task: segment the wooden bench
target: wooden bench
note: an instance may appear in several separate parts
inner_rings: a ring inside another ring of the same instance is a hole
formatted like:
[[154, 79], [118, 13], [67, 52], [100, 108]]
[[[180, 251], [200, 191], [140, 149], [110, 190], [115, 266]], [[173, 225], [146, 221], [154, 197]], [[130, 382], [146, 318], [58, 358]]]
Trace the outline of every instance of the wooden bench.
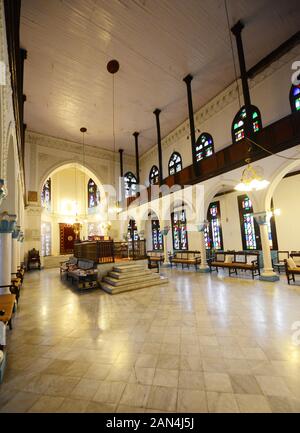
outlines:
[[288, 261], [286, 260], [284, 260], [286, 276], [287, 276], [287, 281], [289, 285], [291, 280], [292, 281], [295, 282], [295, 275], [300, 275], [300, 267], [298, 266], [295, 268], [290, 268], [288, 265]]
[[98, 287], [98, 271], [95, 267], [95, 263], [91, 260], [83, 259], [69, 259], [71, 260], [65, 263], [65, 268], [62, 262], [60, 270], [61, 275], [65, 273], [67, 280], [71, 280], [72, 284], [76, 283], [78, 289], [89, 289]]
[[260, 276], [259, 257], [259, 253], [247, 252], [234, 252], [224, 252], [216, 253], [214, 259], [209, 259], [208, 264], [210, 268], [210, 273], [216, 269], [217, 273], [219, 268], [227, 268], [229, 272], [229, 277], [233, 274], [237, 274], [237, 270], [247, 271], [247, 270], [251, 271], [253, 280], [255, 276]]
[[150, 250], [152, 251], [147, 251], [148, 267], [150, 269], [157, 269], [158, 271], [156, 272], [159, 272], [159, 267], [164, 261], [164, 257], [162, 251], [160, 250]]
[[3, 294], [5, 295], [0, 295], [0, 312], [4, 312], [4, 314], [0, 315], [0, 321], [6, 324], [8, 324], [10, 329], [12, 329], [12, 318], [16, 297], [14, 294]]
[[198, 251], [178, 251], [174, 253], [175, 254], [169, 256], [169, 260], [172, 268], [174, 264], [175, 265], [181, 264], [183, 269], [185, 264], [189, 269], [189, 266], [194, 266], [197, 271], [197, 267], [201, 262], [200, 252]]

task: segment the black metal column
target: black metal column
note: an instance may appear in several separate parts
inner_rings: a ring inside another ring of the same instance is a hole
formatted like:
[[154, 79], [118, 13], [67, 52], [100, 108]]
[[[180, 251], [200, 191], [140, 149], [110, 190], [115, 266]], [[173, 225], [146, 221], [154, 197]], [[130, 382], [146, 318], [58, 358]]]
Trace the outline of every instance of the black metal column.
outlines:
[[236, 42], [239, 62], [243, 93], [245, 107], [246, 111], [245, 132], [245, 136], [251, 137], [252, 133], [251, 122], [251, 112], [250, 108], [251, 104], [250, 94], [247, 75], [245, 60], [243, 45], [242, 38], [241, 34], [244, 27], [244, 25], [240, 20], [230, 29], [236, 38]]
[[139, 134], [138, 132], [134, 132], [133, 135], [135, 139], [135, 148], [136, 166], [136, 173], [137, 183], [139, 186], [140, 182], [140, 178], [139, 163], [139, 155], [138, 142], [138, 138]]
[[162, 185], [163, 183], [163, 173], [162, 154], [161, 137], [160, 124], [160, 120], [159, 118], [161, 111], [160, 109], [155, 109], [154, 112], [153, 112], [156, 118], [157, 134], [158, 153], [159, 171], [159, 184]]
[[120, 190], [120, 195], [119, 195], [121, 202], [123, 202], [124, 196], [124, 190], [123, 173], [123, 154], [124, 150], [123, 149], [119, 149], [120, 159], [120, 180], [119, 184]]
[[194, 171], [197, 176], [199, 171], [195, 155], [195, 147], [196, 143], [195, 130], [194, 118], [193, 105], [192, 98], [191, 81], [193, 80], [193, 76], [189, 74], [182, 80], [186, 83], [187, 89], [188, 106], [189, 114], [190, 132], [191, 140], [192, 154]]

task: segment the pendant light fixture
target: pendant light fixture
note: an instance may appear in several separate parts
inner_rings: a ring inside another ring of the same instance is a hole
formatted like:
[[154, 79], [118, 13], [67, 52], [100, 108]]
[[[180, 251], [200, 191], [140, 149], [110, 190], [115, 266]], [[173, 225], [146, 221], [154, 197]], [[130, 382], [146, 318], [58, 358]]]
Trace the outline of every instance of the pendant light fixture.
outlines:
[[245, 160], [245, 161], [248, 165], [247, 166], [243, 171], [240, 183], [236, 185], [234, 189], [241, 192], [257, 191], [261, 190], [265, 188], [269, 185], [269, 181], [263, 178], [264, 177], [260, 174], [259, 174], [258, 170], [254, 168], [251, 164], [251, 160], [250, 158]]

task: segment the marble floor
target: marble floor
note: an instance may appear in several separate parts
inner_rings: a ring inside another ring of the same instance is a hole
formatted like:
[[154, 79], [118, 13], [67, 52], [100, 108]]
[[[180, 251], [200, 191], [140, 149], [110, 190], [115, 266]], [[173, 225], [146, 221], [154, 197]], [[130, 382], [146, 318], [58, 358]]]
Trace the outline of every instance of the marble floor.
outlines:
[[167, 285], [111, 296], [99, 290], [79, 293], [60, 280], [58, 269], [27, 272], [13, 331], [8, 331], [8, 363], [4, 380], [0, 388], [0, 412], [300, 412], [300, 344], [300, 303], [300, 285], [288, 286], [284, 277], [277, 283], [254, 281], [249, 277], [239, 278], [168, 269], [162, 271], [171, 279]]

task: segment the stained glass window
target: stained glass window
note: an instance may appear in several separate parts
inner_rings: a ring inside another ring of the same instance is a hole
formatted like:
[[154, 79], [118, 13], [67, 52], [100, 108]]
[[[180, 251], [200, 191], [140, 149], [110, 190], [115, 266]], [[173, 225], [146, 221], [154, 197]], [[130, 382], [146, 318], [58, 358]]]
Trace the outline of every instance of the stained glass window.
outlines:
[[291, 108], [293, 112], [299, 112], [300, 110], [300, 85], [298, 86], [293, 85], [291, 88], [290, 95], [290, 100]]
[[168, 168], [169, 166], [169, 175], [172, 175], [181, 171], [182, 169], [182, 160], [181, 155], [177, 152], [173, 152], [169, 160]]
[[132, 240], [137, 241], [139, 238], [136, 224], [135, 220], [130, 220], [128, 226], [128, 235], [127, 233], [128, 242], [132, 242]]
[[205, 238], [206, 248], [209, 249], [222, 250], [223, 248], [222, 230], [221, 225], [221, 220], [220, 205], [219, 201], [211, 203], [209, 207], [208, 212], [207, 218], [209, 222], [209, 226], [205, 230], [204, 234]]
[[153, 250], [163, 250], [163, 238], [160, 229], [160, 225], [159, 220], [152, 220], [152, 242]]
[[238, 197], [240, 215], [241, 225], [241, 231], [243, 246], [243, 250], [254, 250], [261, 249], [261, 244], [260, 239], [259, 228], [253, 216], [253, 208], [252, 203], [250, 199], [247, 195], [243, 195]]
[[45, 183], [42, 190], [41, 195], [41, 201], [42, 207], [46, 208], [49, 212], [51, 209], [51, 178], [49, 178]]
[[172, 212], [171, 218], [172, 216], [172, 228], [173, 242], [173, 246], [174, 250], [188, 250], [188, 238], [187, 234], [186, 217], [185, 210], [180, 210], [182, 211], [177, 211], [173, 213]]
[[195, 149], [196, 161], [199, 161], [210, 156], [214, 153], [214, 146], [213, 139], [211, 135], [207, 133], [202, 133], [197, 140], [196, 143]]
[[[242, 107], [235, 117], [233, 121], [232, 128], [232, 134], [233, 144], [245, 138], [245, 129], [246, 111], [245, 107]], [[256, 106], [250, 105], [250, 112], [252, 119], [252, 128], [254, 133], [258, 132], [262, 129], [262, 125], [260, 112]]]
[[153, 185], [158, 183], [159, 179], [159, 170], [157, 166], [155, 164], [151, 169], [150, 171], [149, 178], [150, 185]]
[[100, 196], [98, 188], [95, 182], [91, 179], [89, 179], [88, 184], [88, 208], [93, 208], [99, 205], [100, 201]]
[[124, 176], [125, 195], [126, 198], [135, 196], [137, 191], [137, 180], [135, 176], [132, 172], [127, 172]]
[[52, 255], [51, 254], [51, 223], [49, 222], [43, 222], [41, 228], [41, 253], [43, 257]]

